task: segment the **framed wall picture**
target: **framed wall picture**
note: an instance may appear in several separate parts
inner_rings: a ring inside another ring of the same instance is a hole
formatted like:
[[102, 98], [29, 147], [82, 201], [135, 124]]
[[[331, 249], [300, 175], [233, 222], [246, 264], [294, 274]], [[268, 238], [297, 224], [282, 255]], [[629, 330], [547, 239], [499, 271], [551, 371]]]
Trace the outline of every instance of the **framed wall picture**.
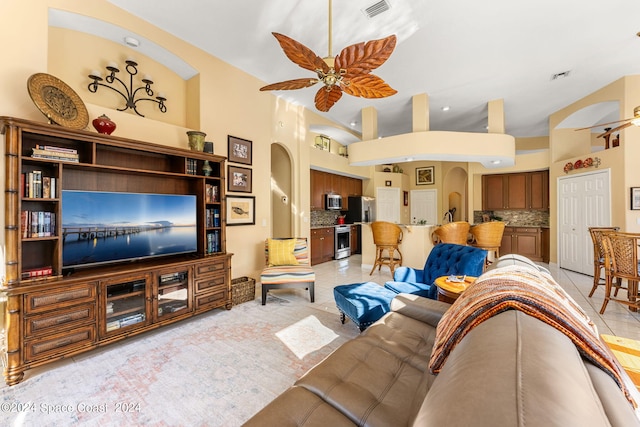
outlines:
[[630, 192], [630, 196], [631, 210], [640, 210], [640, 187], [631, 187]]
[[433, 165], [428, 167], [422, 167], [416, 168], [416, 185], [426, 185], [435, 183], [434, 174], [434, 169]]
[[239, 192], [252, 193], [252, 170], [248, 168], [238, 167], [239, 166], [228, 165], [228, 176], [227, 174], [228, 190], [230, 192]]
[[247, 140], [228, 135], [228, 158], [229, 162], [251, 165], [252, 163], [252, 141]]
[[255, 225], [255, 196], [227, 196], [227, 210], [226, 214], [227, 222], [226, 221], [227, 226], [240, 225]]

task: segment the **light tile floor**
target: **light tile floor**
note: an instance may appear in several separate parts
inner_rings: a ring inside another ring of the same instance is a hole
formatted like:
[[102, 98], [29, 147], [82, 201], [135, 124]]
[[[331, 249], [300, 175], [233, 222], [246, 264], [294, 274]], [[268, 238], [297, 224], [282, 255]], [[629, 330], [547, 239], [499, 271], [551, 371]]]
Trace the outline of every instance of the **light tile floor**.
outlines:
[[[599, 311], [604, 297], [604, 285], [598, 288], [591, 299], [587, 297], [593, 282], [593, 277], [559, 268], [556, 264], [541, 264], [549, 269], [556, 280], [576, 301], [586, 312], [597, 326], [600, 334], [610, 334], [640, 340], [640, 312], [635, 313], [630, 311], [627, 306], [614, 302], [609, 303], [604, 315], [600, 315]], [[370, 281], [382, 284], [392, 278], [388, 268], [383, 267], [381, 271], [375, 271], [370, 277], [368, 269], [361, 268], [361, 255], [354, 255], [346, 259], [328, 262], [313, 266], [316, 273], [315, 303], [311, 304], [309, 300], [308, 291], [287, 289], [273, 291], [274, 295], [298, 302], [304, 301], [313, 308], [338, 314], [333, 295], [333, 287], [342, 284]]]

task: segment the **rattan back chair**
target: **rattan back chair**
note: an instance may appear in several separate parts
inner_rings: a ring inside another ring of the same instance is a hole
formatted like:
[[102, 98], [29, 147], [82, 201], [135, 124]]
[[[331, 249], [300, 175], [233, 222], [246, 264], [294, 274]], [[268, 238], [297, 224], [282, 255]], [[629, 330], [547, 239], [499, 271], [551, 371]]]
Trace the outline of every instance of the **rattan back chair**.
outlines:
[[462, 245], [467, 245], [469, 237], [470, 224], [465, 221], [456, 221], [440, 226], [433, 231], [433, 238], [434, 244], [443, 243], [450, 243]]
[[619, 231], [619, 227], [588, 227], [592, 239], [593, 245], [594, 279], [592, 288], [588, 296], [591, 298], [595, 291], [600, 284], [601, 271], [604, 267], [605, 257], [602, 242], [602, 235], [605, 233], [615, 232]]
[[374, 265], [369, 275], [372, 275], [377, 266], [379, 271], [384, 264], [390, 267], [392, 277], [396, 266], [402, 266], [402, 254], [399, 249], [399, 245], [403, 237], [403, 231], [398, 225], [390, 222], [382, 221], [374, 221], [371, 225], [374, 243], [376, 246], [376, 255]]
[[[602, 234], [602, 242], [604, 254], [605, 286], [605, 298], [599, 314], [603, 314], [609, 301], [615, 301], [629, 306], [632, 311], [637, 311], [640, 302], [637, 300], [638, 288], [638, 283], [640, 280], [640, 274], [638, 262], [638, 245], [640, 245], [640, 234], [628, 233], [613, 232]], [[614, 287], [627, 290], [627, 299], [616, 298], [617, 292], [613, 297], [611, 293]], [[626, 288], [622, 286], [623, 281], [627, 282]], [[613, 284], [617, 279], [617, 284]]]
[[[484, 249], [493, 254], [493, 259], [498, 259], [500, 256], [499, 251], [502, 241], [504, 231], [506, 224], [500, 221], [491, 221], [472, 226], [469, 231], [472, 237], [471, 244], [472, 246]], [[486, 261], [490, 261], [488, 257]]]

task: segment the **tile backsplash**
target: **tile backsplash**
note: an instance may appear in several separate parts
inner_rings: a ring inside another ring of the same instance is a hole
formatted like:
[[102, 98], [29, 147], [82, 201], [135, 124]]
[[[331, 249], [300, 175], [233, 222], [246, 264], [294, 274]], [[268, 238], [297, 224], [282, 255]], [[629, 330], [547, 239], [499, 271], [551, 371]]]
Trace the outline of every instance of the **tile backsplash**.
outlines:
[[337, 218], [340, 214], [340, 211], [317, 210], [312, 210], [310, 215], [310, 219], [311, 227], [318, 227], [335, 225], [337, 222]]
[[483, 222], [483, 215], [488, 215], [490, 219], [500, 218], [509, 225], [516, 226], [549, 226], [549, 211], [531, 210], [497, 210], [495, 211], [474, 211], [474, 223], [478, 223]]

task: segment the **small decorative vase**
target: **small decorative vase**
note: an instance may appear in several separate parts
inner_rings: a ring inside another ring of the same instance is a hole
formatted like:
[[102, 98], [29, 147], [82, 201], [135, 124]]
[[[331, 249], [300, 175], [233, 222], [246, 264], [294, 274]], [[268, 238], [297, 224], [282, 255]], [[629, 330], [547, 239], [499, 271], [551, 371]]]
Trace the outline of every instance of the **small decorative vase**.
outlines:
[[205, 160], [203, 165], [202, 169], [204, 176], [210, 176], [212, 171], [212, 167], [210, 165], [208, 160]]
[[206, 137], [206, 133], [198, 131], [187, 131], [189, 142], [189, 146], [191, 150], [196, 151], [203, 151], [205, 142], [204, 139]]
[[103, 114], [99, 117], [93, 120], [92, 124], [96, 130], [100, 133], [110, 135], [116, 128], [116, 124], [107, 116]]

